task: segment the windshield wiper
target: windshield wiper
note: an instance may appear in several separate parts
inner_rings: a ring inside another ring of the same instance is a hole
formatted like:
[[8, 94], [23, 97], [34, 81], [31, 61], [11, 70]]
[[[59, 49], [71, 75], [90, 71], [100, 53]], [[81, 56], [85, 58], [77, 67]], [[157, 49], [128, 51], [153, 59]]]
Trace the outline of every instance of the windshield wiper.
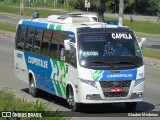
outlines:
[[89, 61], [87, 62], [91, 63], [104, 64], [106, 64], [107, 65], [115, 68], [115, 66], [111, 63], [106, 62], [102, 61]]
[[116, 62], [112, 62], [112, 64], [131, 64], [136, 66], [137, 67], [139, 66], [135, 63], [130, 61], [118, 61]]

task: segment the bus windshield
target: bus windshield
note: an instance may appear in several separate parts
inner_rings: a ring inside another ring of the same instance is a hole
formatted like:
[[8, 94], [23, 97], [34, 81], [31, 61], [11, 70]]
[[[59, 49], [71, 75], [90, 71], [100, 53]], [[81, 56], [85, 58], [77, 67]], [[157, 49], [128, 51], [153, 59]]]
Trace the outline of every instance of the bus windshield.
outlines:
[[115, 32], [117, 33], [112, 32], [114, 33], [102, 33], [104, 34], [99, 33], [89, 34], [91, 33], [85, 34], [80, 34], [78, 37], [78, 43], [79, 49], [78, 47], [79, 55], [79, 59], [80, 65], [84, 67], [91, 68], [102, 69], [102, 68], [106, 69], [106, 67], [109, 69], [126, 69], [138, 67], [142, 65], [143, 65], [142, 55], [137, 41], [133, 33], [121, 33]]

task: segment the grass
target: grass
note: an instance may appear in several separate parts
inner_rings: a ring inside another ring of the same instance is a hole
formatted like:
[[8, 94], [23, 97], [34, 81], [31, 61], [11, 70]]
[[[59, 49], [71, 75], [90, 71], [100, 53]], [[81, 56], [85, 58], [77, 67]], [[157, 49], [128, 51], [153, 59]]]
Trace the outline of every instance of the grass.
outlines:
[[[38, 100], [34, 103], [30, 103], [23, 99], [24, 100], [19, 99], [16, 99], [14, 93], [10, 91], [7, 89], [2, 89], [4, 90], [0, 90], [0, 111], [9, 111], [14, 112], [19, 111], [28, 113], [27, 112], [27, 111], [30, 112], [35, 112], [46, 111], [50, 112], [48, 108], [47, 109], [48, 105], [48, 104], [43, 103], [38, 101]], [[64, 117], [59, 111], [55, 111], [57, 112], [51, 113], [55, 115], [51, 115], [54, 117], [44, 117], [42, 116], [41, 120], [69, 120], [69, 119]], [[17, 118], [13, 118], [10, 120], [40, 120], [40, 118], [21, 118], [23, 119]], [[3, 118], [3, 120], [9, 120], [11, 119], [7, 119]]]
[[156, 50], [147, 48], [142, 50], [143, 56], [157, 59], [160, 59], [160, 50]]
[[4, 22], [0, 22], [0, 29], [7, 31], [14, 32], [16, 32], [16, 25], [14, 24], [12, 24]]
[[135, 21], [132, 23], [128, 20], [124, 20], [124, 25], [130, 27], [133, 31], [145, 33], [154, 34], [160, 34], [160, 24], [152, 23], [148, 21]]
[[[13, 7], [5, 6], [1, 6], [0, 8], [0, 12], [8, 13], [15, 14], [19, 15], [20, 13], [20, 11], [18, 7], [15, 7], [11, 6]], [[53, 14], [65, 14], [66, 12], [54, 10], [50, 11], [52, 10], [40, 10], [39, 9], [40, 17], [46, 17]], [[24, 10], [24, 16], [32, 16], [32, 15], [34, 11], [34, 9], [26, 8]]]
[[[154, 23], [147, 21], [140, 21], [134, 20], [131, 24], [130, 20], [124, 20], [124, 25], [127, 26], [133, 30], [133, 31], [138, 32], [146, 33], [153, 34], [160, 34], [160, 22], [158, 23]], [[111, 20], [117, 20], [117, 18], [111, 18], [107, 17], [104, 19]]]
[[[152, 23], [148, 21], [135, 21], [132, 23], [128, 20], [124, 20], [124, 25], [129, 27], [133, 30], [137, 32], [147, 33], [154, 34], [160, 34], [160, 24]], [[20, 10], [18, 5], [18, 7], [14, 5], [10, 6], [12, 5], [9, 3], [4, 2], [0, 2], [0, 12], [10, 13], [19, 15], [20, 14], [19, 12]], [[65, 14], [68, 12], [61, 10], [63, 11], [57, 10], [43, 10], [39, 9], [40, 17], [46, 17], [53, 14]], [[34, 7], [29, 7], [31, 8], [25, 8], [24, 11], [24, 16], [29, 16], [31, 17], [33, 13], [34, 9]], [[114, 18], [104, 18], [107, 19], [116, 19]], [[8, 28], [6, 28], [6, 29], [10, 29]], [[5, 30], [5, 26], [4, 28]]]
[[[0, 111], [29, 111], [31, 110], [36, 111], [36, 109], [34, 109], [34, 105], [30, 103], [27, 103], [25, 100], [15, 99], [15, 97], [14, 93], [6, 89], [4, 89], [0, 91]], [[42, 110], [42, 111], [46, 109], [44, 107], [40, 109]]]
[[[0, 12], [7, 13], [15, 14], [20, 15], [20, 8], [16, 6], [4, 5], [5, 4], [0, 2], [0, 7], [1, 5], [0, 10]], [[40, 16], [41, 17], [46, 17], [53, 14], [66, 14], [66, 11], [52, 10], [39, 10]], [[32, 7], [28, 8], [24, 8], [24, 16], [32, 16], [33, 12], [34, 12], [34, 8]]]

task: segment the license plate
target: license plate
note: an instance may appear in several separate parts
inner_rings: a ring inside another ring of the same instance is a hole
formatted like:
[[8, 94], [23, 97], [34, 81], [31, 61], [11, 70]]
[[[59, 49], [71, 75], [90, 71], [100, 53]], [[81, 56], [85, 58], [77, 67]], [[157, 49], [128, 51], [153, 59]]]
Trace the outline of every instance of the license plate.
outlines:
[[110, 91], [111, 92], [115, 93], [116, 92], [120, 93], [123, 92], [123, 88], [117, 87], [113, 87], [115, 88], [111, 88]]

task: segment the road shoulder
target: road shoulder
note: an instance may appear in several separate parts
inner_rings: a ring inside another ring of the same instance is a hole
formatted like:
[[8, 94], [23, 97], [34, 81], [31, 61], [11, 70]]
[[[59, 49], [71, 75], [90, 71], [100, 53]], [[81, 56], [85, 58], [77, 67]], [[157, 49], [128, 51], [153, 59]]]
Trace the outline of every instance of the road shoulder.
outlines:
[[155, 66], [160, 67], [160, 60], [159, 59], [149, 58], [148, 57], [144, 57], [144, 63], [147, 65]]
[[3, 30], [0, 29], [0, 35], [7, 37], [9, 37], [14, 38], [16, 33]]

